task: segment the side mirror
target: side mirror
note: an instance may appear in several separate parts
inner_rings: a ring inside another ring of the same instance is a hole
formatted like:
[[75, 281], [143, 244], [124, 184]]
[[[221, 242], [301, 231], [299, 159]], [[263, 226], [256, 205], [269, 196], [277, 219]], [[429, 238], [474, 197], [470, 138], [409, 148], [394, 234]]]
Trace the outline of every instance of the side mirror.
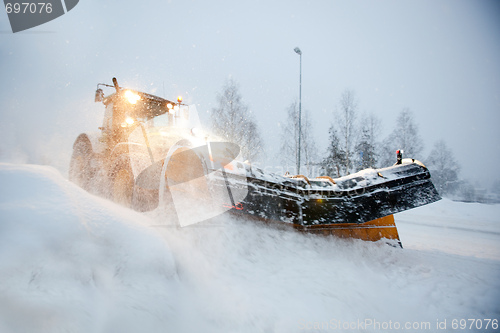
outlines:
[[95, 96], [95, 102], [102, 102], [104, 99], [104, 94], [102, 89], [98, 88], [96, 91]]

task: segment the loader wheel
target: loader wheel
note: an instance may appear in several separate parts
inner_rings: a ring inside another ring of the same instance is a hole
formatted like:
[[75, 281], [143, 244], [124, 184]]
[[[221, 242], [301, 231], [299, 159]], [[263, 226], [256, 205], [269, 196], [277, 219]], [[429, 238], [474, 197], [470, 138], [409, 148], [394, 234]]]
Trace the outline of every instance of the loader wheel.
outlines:
[[69, 174], [69, 180], [73, 182], [82, 188], [88, 191], [91, 189], [91, 182], [95, 175], [95, 171], [92, 165], [93, 155], [94, 155], [90, 141], [86, 135], [81, 135], [76, 141], [73, 147], [73, 152], [70, 163]]
[[132, 200], [134, 188], [134, 179], [132, 171], [129, 164], [128, 158], [123, 156], [118, 158], [113, 169], [112, 178], [111, 196], [113, 201], [124, 206], [128, 207], [132, 207]]

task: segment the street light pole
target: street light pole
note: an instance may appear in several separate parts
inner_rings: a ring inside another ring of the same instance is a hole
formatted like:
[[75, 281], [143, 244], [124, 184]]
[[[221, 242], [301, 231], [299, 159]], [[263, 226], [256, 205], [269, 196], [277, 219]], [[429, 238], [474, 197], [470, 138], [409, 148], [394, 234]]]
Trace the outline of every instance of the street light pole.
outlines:
[[301, 144], [301, 93], [301, 59], [302, 53], [299, 47], [297, 47], [293, 50], [300, 56], [300, 67], [299, 88], [299, 132], [298, 143], [297, 162], [297, 174], [300, 174]]

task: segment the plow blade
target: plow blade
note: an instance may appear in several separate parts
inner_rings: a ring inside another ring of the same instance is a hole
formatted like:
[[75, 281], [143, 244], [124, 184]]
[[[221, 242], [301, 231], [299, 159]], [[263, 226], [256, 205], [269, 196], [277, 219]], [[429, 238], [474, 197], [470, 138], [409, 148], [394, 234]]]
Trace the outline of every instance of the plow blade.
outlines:
[[332, 235], [342, 238], [351, 238], [360, 239], [366, 241], [377, 241], [382, 239], [393, 240], [398, 245], [402, 247], [393, 215], [390, 215], [360, 224], [347, 223], [327, 224], [323, 224], [310, 226], [294, 225], [294, 228], [299, 231], [310, 233], [325, 235], [325, 236]]
[[248, 179], [249, 193], [242, 203], [243, 211], [264, 218], [305, 226], [344, 224], [348, 223], [360, 224], [437, 201], [441, 199], [430, 179], [430, 174], [426, 168], [414, 163], [382, 169], [367, 171], [336, 179], [326, 185], [316, 186], [309, 184], [303, 179], [288, 179], [280, 181], [263, 180], [258, 174], [254, 173]]
[[344, 238], [355, 238], [374, 241], [384, 238], [399, 241], [399, 236], [394, 220], [393, 214], [434, 202], [441, 199], [430, 179], [430, 173], [420, 162], [411, 160], [413, 162], [382, 169], [371, 169], [336, 179], [322, 180], [309, 180], [304, 177], [283, 179], [266, 177], [254, 169], [248, 177], [249, 193], [241, 203], [239, 210], [233, 213], [253, 215], [261, 220], [291, 224], [297, 230], [313, 233], [338, 236]]
[[[204, 221], [228, 211], [239, 216], [245, 216], [265, 221], [287, 225], [299, 231], [320, 234], [374, 241], [385, 239], [399, 241], [399, 236], [394, 220], [393, 214], [440, 200], [441, 199], [430, 179], [430, 173], [420, 162], [414, 161], [382, 169], [368, 169], [348, 176], [335, 179], [324, 177], [309, 180], [305, 177], [289, 177], [266, 173], [259, 169], [240, 162], [231, 162], [232, 156], [220, 162], [214, 153], [219, 147], [211, 142], [210, 146], [190, 147], [178, 147], [172, 150], [161, 165], [152, 166], [139, 175], [136, 188], [158, 188], [159, 204], [167, 202], [165, 207], [169, 207], [169, 214], [176, 217], [177, 225], [185, 226]], [[143, 179], [155, 179], [150, 185], [144, 186]], [[147, 177], [142, 176], [160, 172], [161, 176]], [[219, 150], [224, 151], [222, 143]]]

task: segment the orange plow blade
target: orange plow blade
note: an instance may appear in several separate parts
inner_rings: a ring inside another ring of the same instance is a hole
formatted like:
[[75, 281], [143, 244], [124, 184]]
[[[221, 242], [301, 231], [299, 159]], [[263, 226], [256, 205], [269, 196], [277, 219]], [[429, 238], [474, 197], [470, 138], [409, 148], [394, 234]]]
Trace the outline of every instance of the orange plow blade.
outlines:
[[401, 246], [398, 232], [393, 215], [390, 215], [363, 223], [358, 224], [356, 223], [346, 223], [324, 224], [309, 226], [304, 226], [295, 224], [294, 226], [297, 230], [310, 233], [328, 235], [333, 235], [342, 238], [355, 238], [367, 241], [377, 241], [382, 239], [395, 240]]

